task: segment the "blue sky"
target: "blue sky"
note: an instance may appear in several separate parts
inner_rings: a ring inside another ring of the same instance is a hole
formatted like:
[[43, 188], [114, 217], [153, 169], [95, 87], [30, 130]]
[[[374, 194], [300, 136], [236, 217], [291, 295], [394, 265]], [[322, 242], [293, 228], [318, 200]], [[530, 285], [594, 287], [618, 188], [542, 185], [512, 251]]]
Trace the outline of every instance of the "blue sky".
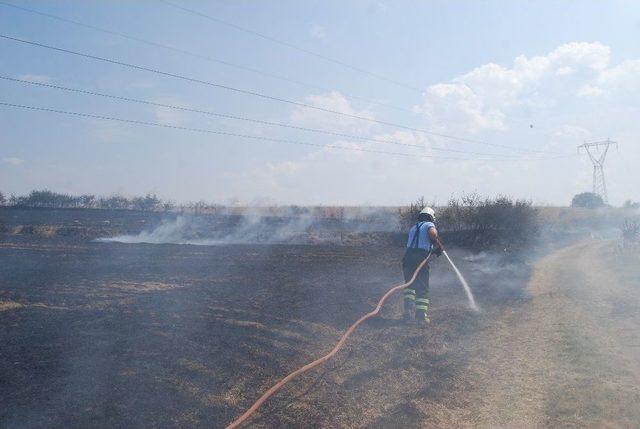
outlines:
[[[257, 141], [0, 107], [0, 191], [11, 194], [44, 187], [69, 193], [136, 194], [151, 191], [178, 201], [203, 199], [216, 202], [326, 204], [400, 204], [421, 195], [441, 202], [453, 195], [475, 191], [484, 195], [507, 194], [549, 204], [566, 204], [574, 193], [590, 189], [591, 171], [587, 158], [575, 155], [578, 143], [610, 137], [619, 141], [621, 153], [611, 153], [606, 169], [611, 201], [640, 200], [639, 173], [632, 166], [638, 159], [640, 68], [640, 3], [629, 1], [423, 1], [419, 2], [343, 1], [182, 1], [186, 7], [403, 83], [397, 85], [158, 2], [144, 1], [6, 1], [10, 3], [314, 85], [299, 85], [0, 5], [0, 33], [349, 113], [491, 144], [464, 142], [333, 115], [59, 53], [0, 39], [0, 75], [268, 121], [275, 121], [412, 145], [396, 146], [335, 137], [114, 101], [0, 80], [0, 101], [145, 121], [307, 142], [324, 147]], [[358, 152], [358, 149], [411, 153], [411, 157]], [[428, 159], [423, 155], [481, 158], [473, 160]], [[481, 156], [437, 151], [433, 148], [487, 153]], [[391, 108], [349, 97], [353, 95], [397, 107]], [[552, 160], [556, 153], [572, 155]], [[356, 150], [332, 149], [331, 144]]]

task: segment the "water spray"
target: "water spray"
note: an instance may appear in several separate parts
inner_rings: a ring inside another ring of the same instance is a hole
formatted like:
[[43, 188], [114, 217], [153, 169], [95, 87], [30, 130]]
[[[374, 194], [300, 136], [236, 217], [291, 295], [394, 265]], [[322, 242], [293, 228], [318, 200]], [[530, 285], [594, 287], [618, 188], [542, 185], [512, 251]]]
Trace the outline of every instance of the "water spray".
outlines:
[[468, 284], [462, 275], [445, 250], [442, 251], [448, 261], [455, 272], [459, 280], [463, 287], [469, 302], [469, 306], [478, 313], [479, 309], [475, 301], [471, 290]]

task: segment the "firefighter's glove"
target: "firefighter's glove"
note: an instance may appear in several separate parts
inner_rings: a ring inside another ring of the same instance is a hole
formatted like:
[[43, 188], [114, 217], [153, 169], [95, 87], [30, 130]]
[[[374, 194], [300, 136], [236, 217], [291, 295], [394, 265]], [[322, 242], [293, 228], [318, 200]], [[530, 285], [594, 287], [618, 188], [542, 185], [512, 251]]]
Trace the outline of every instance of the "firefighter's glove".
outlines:
[[437, 257], [438, 255], [438, 257], [442, 255], [443, 251], [441, 247], [436, 247], [433, 252]]

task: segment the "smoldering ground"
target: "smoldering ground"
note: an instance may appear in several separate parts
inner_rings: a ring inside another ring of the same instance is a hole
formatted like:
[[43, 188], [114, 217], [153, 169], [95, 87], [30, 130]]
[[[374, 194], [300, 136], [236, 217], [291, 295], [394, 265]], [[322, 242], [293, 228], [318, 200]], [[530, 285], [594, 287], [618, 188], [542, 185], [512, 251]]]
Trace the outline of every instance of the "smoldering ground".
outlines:
[[[311, 222], [262, 212], [256, 222], [235, 213], [180, 218], [166, 213], [0, 209], [3, 231], [0, 246], [0, 377], [0, 427], [219, 427], [231, 421], [283, 375], [327, 352], [347, 326], [374, 306], [380, 296], [401, 280], [400, 264], [406, 233], [375, 225], [376, 213], [371, 223], [311, 213]], [[431, 269], [431, 325], [426, 330], [400, 322], [400, 298], [383, 307], [382, 316], [363, 325], [333, 361], [298, 379], [269, 401], [251, 423], [254, 427], [388, 427], [398, 423], [406, 427], [521, 426], [528, 422], [549, 422], [549, 426], [628, 426], [639, 418], [633, 389], [640, 373], [636, 363], [639, 319], [631, 309], [639, 307], [637, 261], [633, 255], [619, 254], [615, 242], [594, 239], [583, 229], [573, 213], [543, 224], [539, 237], [556, 237], [554, 230], [572, 232], [532, 250], [497, 249], [472, 252], [456, 246], [456, 235], [442, 230], [450, 254], [468, 280], [482, 310], [480, 314], [470, 311], [462, 288], [443, 258], [434, 260]], [[95, 237], [130, 236], [166, 244], [95, 242]], [[335, 239], [343, 235], [374, 237], [374, 241]], [[217, 239], [214, 245], [174, 244]], [[366, 232], [348, 229], [356, 223]], [[597, 378], [606, 373], [607, 383]]]
[[102, 242], [210, 245], [262, 243], [285, 243], [336, 242], [344, 239], [344, 234], [384, 232], [398, 232], [398, 222], [393, 214], [379, 209], [355, 208], [347, 211], [335, 208], [335, 212], [323, 213], [318, 209], [284, 207], [278, 209], [277, 216], [265, 209], [260, 208], [243, 210], [242, 214], [225, 213], [224, 209], [213, 215], [180, 214], [163, 218], [160, 223], [145, 229], [136, 234], [125, 234], [99, 238]]
[[[232, 420], [277, 378], [328, 350], [348, 324], [370, 309], [387, 289], [401, 280], [402, 244], [363, 245], [250, 243], [203, 246], [78, 241], [59, 238], [7, 236], [0, 249], [2, 289], [0, 301], [20, 303], [21, 307], [0, 312], [2, 351], [2, 427], [219, 427]], [[432, 328], [427, 334], [399, 323], [399, 299], [384, 308], [383, 317], [364, 326], [342, 354], [326, 368], [302, 378], [289, 390], [269, 403], [263, 416], [254, 423], [257, 427], [291, 426], [352, 427], [367, 423], [380, 425], [387, 412], [375, 404], [407, 402], [406, 394], [438, 401], [452, 387], [451, 382], [464, 373], [468, 354], [464, 348], [498, 309], [527, 299], [523, 289], [528, 275], [527, 262], [494, 257], [491, 271], [485, 259], [465, 261], [466, 251], [449, 249], [470, 283], [484, 312], [479, 316], [469, 311], [463, 291], [442, 259], [434, 262], [432, 270]], [[179, 241], [204, 239], [196, 225], [174, 220], [157, 220], [157, 227], [139, 223], [141, 229]], [[232, 237], [252, 222], [244, 221], [221, 237]], [[410, 423], [423, 415], [420, 411], [403, 417]], [[267, 228], [262, 220], [258, 229]]]

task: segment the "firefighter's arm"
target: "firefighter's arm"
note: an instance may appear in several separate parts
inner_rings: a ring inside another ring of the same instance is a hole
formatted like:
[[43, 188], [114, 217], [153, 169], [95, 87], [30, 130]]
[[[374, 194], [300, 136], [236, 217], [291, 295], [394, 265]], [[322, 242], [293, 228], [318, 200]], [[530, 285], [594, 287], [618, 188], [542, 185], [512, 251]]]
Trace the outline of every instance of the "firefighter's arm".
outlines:
[[433, 252], [438, 256], [442, 255], [443, 250], [443, 245], [436, 228], [434, 227], [428, 230], [429, 237], [432, 243], [436, 243], [435, 244]]

